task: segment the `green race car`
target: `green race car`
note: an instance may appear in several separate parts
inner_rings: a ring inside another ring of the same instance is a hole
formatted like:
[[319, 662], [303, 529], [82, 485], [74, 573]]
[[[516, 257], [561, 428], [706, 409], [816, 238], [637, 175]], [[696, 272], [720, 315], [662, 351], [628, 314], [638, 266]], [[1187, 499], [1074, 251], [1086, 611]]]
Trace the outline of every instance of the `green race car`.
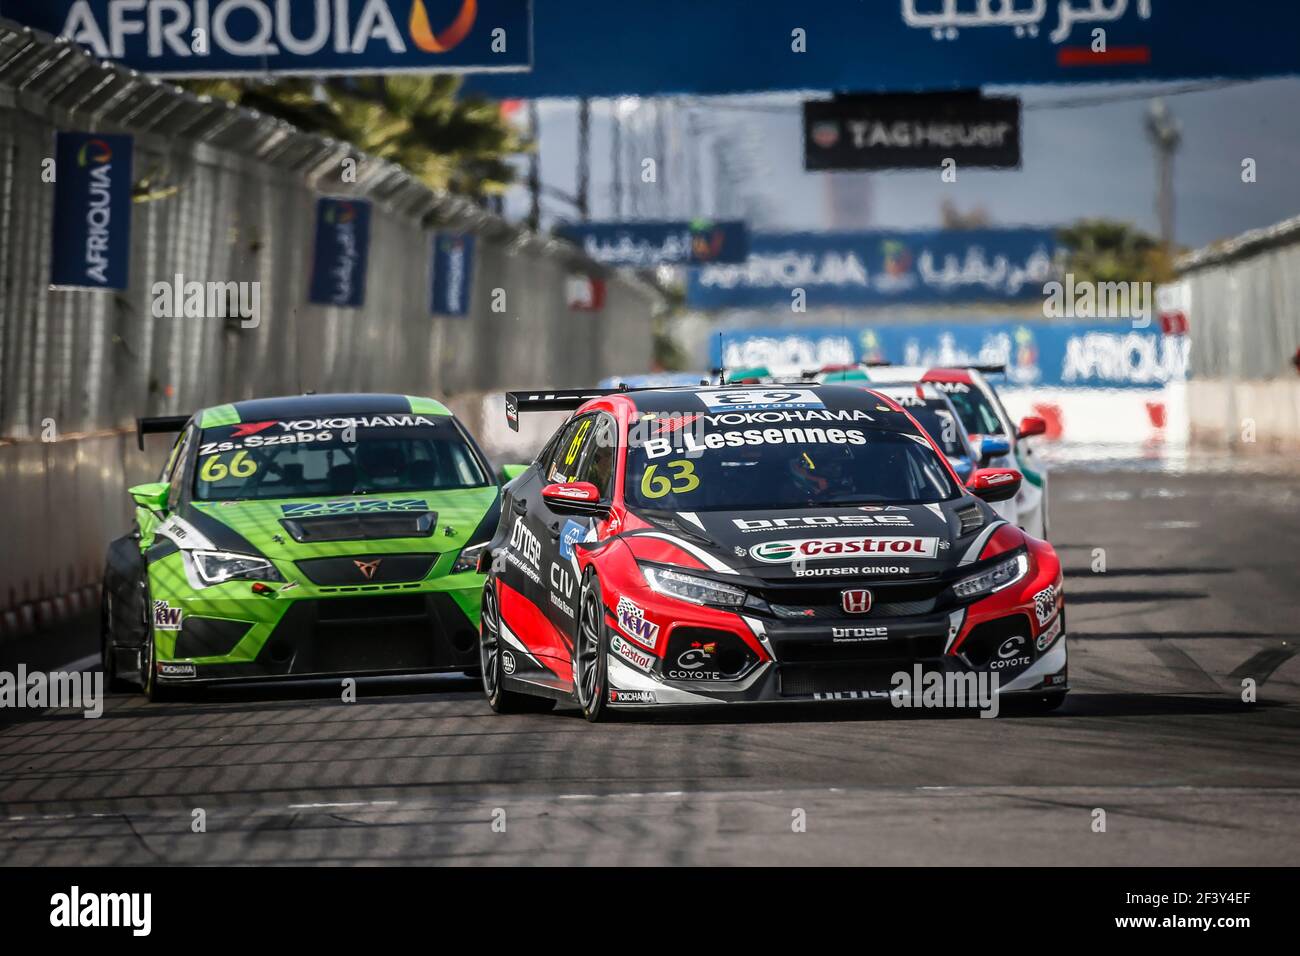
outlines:
[[138, 684], [152, 700], [171, 688], [222, 681], [471, 670], [478, 666], [477, 634], [483, 577], [477, 570], [478, 553], [498, 525], [501, 491], [482, 452], [447, 408], [432, 399], [395, 395], [308, 395], [245, 401], [206, 409], [191, 416], [139, 420], [140, 447], [147, 432], [179, 432], [158, 482], [131, 487], [137, 528], [108, 548], [103, 588], [101, 653], [105, 672], [115, 688]]

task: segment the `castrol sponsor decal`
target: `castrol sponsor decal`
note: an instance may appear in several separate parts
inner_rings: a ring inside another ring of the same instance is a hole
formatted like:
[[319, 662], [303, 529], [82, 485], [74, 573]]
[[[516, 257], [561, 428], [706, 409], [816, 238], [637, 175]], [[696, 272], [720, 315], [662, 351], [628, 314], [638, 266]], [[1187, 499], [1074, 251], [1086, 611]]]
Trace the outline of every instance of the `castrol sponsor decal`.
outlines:
[[795, 561], [838, 560], [861, 556], [879, 556], [933, 558], [937, 554], [939, 539], [935, 537], [897, 536], [873, 536], [869, 537], [808, 538], [762, 542], [750, 548], [749, 553], [756, 560], [767, 563], [787, 563]]

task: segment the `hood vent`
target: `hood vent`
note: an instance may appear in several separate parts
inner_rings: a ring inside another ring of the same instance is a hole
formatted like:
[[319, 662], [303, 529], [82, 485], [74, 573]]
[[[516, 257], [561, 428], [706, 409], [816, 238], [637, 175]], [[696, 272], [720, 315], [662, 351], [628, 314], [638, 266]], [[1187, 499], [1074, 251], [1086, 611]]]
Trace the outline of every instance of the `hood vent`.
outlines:
[[284, 518], [279, 521], [297, 543], [312, 543], [334, 541], [352, 541], [400, 538], [429, 537], [433, 532], [437, 517], [436, 512], [395, 511], [355, 514], [326, 515], [296, 518]]
[[959, 510], [955, 513], [960, 522], [959, 537], [963, 537], [984, 526], [985, 520], [984, 515], [978, 507], [973, 506]]

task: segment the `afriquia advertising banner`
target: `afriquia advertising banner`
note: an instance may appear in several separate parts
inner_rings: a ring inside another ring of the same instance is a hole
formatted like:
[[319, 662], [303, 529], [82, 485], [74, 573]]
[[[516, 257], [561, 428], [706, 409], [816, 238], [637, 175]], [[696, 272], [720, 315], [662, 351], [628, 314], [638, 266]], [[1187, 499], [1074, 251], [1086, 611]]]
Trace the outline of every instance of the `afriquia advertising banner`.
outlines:
[[393, 72], [527, 71], [531, 62], [531, 0], [148, 0], [0, 0], [0, 15], [79, 43], [97, 58], [114, 61], [143, 72], [167, 76], [266, 74], [331, 74]]
[[464, 316], [469, 312], [474, 265], [475, 237], [467, 233], [439, 233], [434, 236], [431, 300], [432, 314], [455, 316]]
[[645, 268], [663, 265], [698, 265], [708, 263], [744, 263], [748, 254], [750, 239], [747, 225], [740, 221], [655, 221], [560, 224], [556, 229], [557, 235], [581, 247], [587, 256], [605, 265]]
[[56, 133], [51, 282], [53, 286], [88, 289], [123, 290], [129, 285], [129, 270], [133, 176], [133, 140], [131, 136], [75, 132]]
[[[1189, 338], [1184, 335], [1164, 335], [1158, 323], [1127, 321], [1026, 322], [1009, 318], [986, 321], [954, 323], [950, 320], [906, 325], [732, 329], [712, 339], [709, 361], [713, 367], [721, 357], [726, 368], [765, 366], [776, 374], [787, 375], [830, 365], [867, 362], [914, 366], [1004, 365], [1009, 386], [1104, 388], [1160, 387], [1187, 377]], [[888, 368], [880, 368], [876, 374], [887, 376]]]
[[[687, 94], [737, 94], [755, 91], [910, 91], [975, 88], [987, 86], [1282, 75], [1300, 71], [1300, 4], [1290, 0], [974, 0], [846, 0], [798, 3], [787, 0], [613, 2], [609, 0], [546, 2], [535, 24], [533, 73], [472, 77], [468, 89], [498, 98]], [[619, 38], [594, 44], [591, 37]]]
[[368, 200], [322, 197], [317, 201], [316, 228], [309, 296], [309, 302], [322, 305], [358, 308], [364, 305], [371, 219], [371, 206]]
[[792, 303], [809, 310], [824, 306], [875, 306], [888, 304], [1027, 300], [1042, 297], [1042, 287], [1053, 275], [1057, 244], [1053, 230], [1024, 228], [923, 232], [874, 232], [751, 234], [749, 258], [739, 265], [713, 264], [694, 270], [687, 280], [687, 306], [698, 309], [791, 307]]

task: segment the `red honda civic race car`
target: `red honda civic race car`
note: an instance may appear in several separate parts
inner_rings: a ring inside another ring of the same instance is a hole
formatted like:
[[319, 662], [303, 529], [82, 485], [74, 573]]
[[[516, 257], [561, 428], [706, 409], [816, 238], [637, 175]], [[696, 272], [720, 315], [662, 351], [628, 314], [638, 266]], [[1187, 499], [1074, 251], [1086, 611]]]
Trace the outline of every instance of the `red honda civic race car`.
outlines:
[[1022, 477], [1012, 469], [980, 469], [963, 486], [940, 450], [904, 408], [863, 385], [802, 385], [603, 389], [507, 394], [507, 418], [513, 428], [529, 410], [575, 410], [531, 465], [504, 488], [501, 523], [478, 557], [485, 574], [480, 639], [483, 686], [496, 712], [545, 711], [557, 701], [576, 702], [593, 722], [618, 711], [669, 705], [899, 698], [899, 674], [974, 675], [1039, 709], [1057, 707], [1068, 690], [1061, 565], [1052, 547], [998, 517], [987, 502], [1014, 497]]

